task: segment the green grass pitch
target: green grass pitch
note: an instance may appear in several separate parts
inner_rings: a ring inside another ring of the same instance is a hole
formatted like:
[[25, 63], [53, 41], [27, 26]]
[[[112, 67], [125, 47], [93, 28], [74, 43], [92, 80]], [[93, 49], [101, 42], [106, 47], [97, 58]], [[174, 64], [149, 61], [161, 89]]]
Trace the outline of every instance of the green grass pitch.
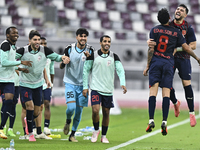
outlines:
[[[19, 135], [13, 138], [15, 142], [15, 149], [18, 150], [69, 150], [104, 150], [118, 145], [145, 135], [150, 134], [145, 132], [148, 122], [148, 109], [140, 109], [122, 108], [122, 115], [111, 115], [109, 128], [107, 133], [107, 137], [110, 142], [109, 144], [104, 144], [100, 142], [100, 135], [97, 142], [92, 144], [90, 140], [84, 140], [83, 137], [86, 136], [90, 136], [93, 134], [91, 132], [86, 135], [76, 137], [79, 142], [78, 143], [74, 143], [67, 141], [68, 135], [65, 135], [61, 132], [54, 132], [54, 134], [61, 134], [61, 139], [57, 138], [50, 140], [39, 139], [35, 142], [30, 142], [27, 140], [19, 140]], [[154, 135], [144, 139], [138, 140], [138, 141], [118, 149], [123, 150], [160, 150], [200, 150], [200, 143], [199, 145], [200, 134], [199, 119], [197, 119], [197, 125], [191, 128], [189, 122], [184, 124], [168, 130], [168, 134], [166, 136], [162, 136], [160, 132]], [[64, 125], [66, 118], [65, 112], [66, 110], [66, 106], [51, 106], [51, 118], [50, 129], [62, 129]], [[83, 109], [82, 119], [80, 123], [79, 128], [84, 128], [87, 126], [92, 126], [92, 122], [91, 118], [92, 114], [91, 106]], [[169, 114], [168, 122], [168, 126], [182, 121], [189, 118], [189, 114], [188, 111], [181, 111], [180, 115], [177, 119], [174, 115], [173, 109], [171, 107]], [[17, 114], [16, 121], [14, 127], [15, 134], [18, 130], [22, 136], [23, 132], [20, 116], [21, 114], [21, 106], [19, 103], [17, 106]], [[160, 130], [161, 123], [162, 119], [162, 112], [159, 108], [155, 113], [155, 127], [153, 131]], [[3, 147], [4, 148], [9, 147], [9, 143], [12, 138], [8, 136], [8, 140], [0, 139], [0, 148]], [[9, 124], [9, 121], [7, 121], [7, 128]], [[43, 129], [43, 120], [42, 122], [42, 131]], [[99, 118], [102, 119], [102, 114]], [[198, 114], [198, 112], [195, 113]], [[101, 121], [100, 124], [101, 127]]]

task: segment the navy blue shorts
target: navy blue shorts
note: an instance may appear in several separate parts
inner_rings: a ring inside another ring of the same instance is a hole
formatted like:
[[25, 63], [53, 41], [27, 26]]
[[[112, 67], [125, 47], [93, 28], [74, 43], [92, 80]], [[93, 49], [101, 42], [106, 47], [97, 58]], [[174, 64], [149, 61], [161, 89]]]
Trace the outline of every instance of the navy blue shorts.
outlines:
[[108, 108], [113, 108], [114, 107], [113, 100], [113, 96], [105, 96], [100, 94], [96, 91], [92, 90], [91, 93], [91, 105], [93, 105], [100, 104], [100, 102], [102, 106]]
[[48, 100], [50, 103], [51, 99], [51, 95], [52, 91], [51, 93], [51, 88], [46, 88], [48, 89], [43, 90], [43, 100]]
[[34, 104], [34, 105], [39, 106], [41, 105], [42, 93], [42, 86], [35, 89], [33, 89], [26, 87], [20, 86], [20, 94], [21, 102], [25, 104], [25, 102], [30, 101], [32, 100]]
[[6, 93], [10, 93], [14, 94], [15, 89], [14, 84], [15, 83], [10, 82], [6, 82], [8, 83], [1, 82], [0, 85], [0, 95], [4, 93], [5, 94]]
[[190, 59], [187, 59], [175, 58], [174, 72], [175, 74], [175, 70], [178, 69], [178, 73], [180, 78], [183, 80], [191, 80], [191, 66]]
[[149, 70], [149, 87], [153, 86], [155, 83], [159, 82], [159, 87], [163, 88], [164, 87], [168, 88], [172, 88], [173, 76], [174, 71], [173, 68], [173, 64], [160, 61], [158, 62], [159, 61], [155, 61], [151, 63]]
[[[15, 91], [13, 100], [13, 104], [17, 104], [18, 103], [19, 95], [19, 86], [15, 86]], [[1, 96], [2, 100], [6, 99], [5, 98], [4, 92]]]

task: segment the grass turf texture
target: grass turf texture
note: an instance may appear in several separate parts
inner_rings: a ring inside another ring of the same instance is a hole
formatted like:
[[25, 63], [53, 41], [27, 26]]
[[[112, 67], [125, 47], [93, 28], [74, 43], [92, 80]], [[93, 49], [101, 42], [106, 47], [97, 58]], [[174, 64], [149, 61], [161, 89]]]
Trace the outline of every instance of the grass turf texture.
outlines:
[[[15, 137], [10, 137], [6, 140], [0, 138], [0, 148], [3, 147], [4, 148], [9, 147], [9, 141], [13, 138], [15, 142], [15, 150], [62, 150], [66, 149], [81, 150], [103, 150], [120, 144], [147, 134], [145, 130], [147, 126], [148, 122], [148, 109], [140, 109], [122, 108], [122, 115], [111, 115], [109, 128], [107, 133], [107, 137], [110, 142], [109, 144], [104, 144], [100, 142], [101, 132], [96, 143], [91, 143], [91, 140], [83, 140], [83, 136], [77, 136], [78, 143], [73, 143], [66, 140], [60, 140], [63, 139], [67, 139], [70, 135], [65, 135], [61, 132], [55, 133], [52, 134], [61, 134], [61, 139], [57, 139], [49, 140], [39, 139], [35, 142], [30, 142], [27, 140], [19, 140], [19, 134]], [[137, 150], [145, 150], [152, 149], [157, 150], [161, 149], [168, 150], [185, 150], [192, 149], [196, 150], [200, 149], [199, 142], [200, 136], [199, 119], [197, 119], [197, 123], [196, 127], [190, 127], [189, 122], [185, 124], [179, 126], [168, 130], [168, 135], [164, 136], [160, 133], [149, 137], [126, 146], [118, 149]], [[58, 129], [63, 128], [66, 118], [65, 112], [66, 110], [66, 106], [55, 106], [51, 108], [51, 119], [50, 128], [53, 129], [57, 128]], [[92, 126], [91, 113], [91, 107], [83, 108], [83, 113], [81, 122], [78, 129], [83, 128], [87, 126]], [[189, 118], [189, 114], [188, 111], [181, 111], [180, 115], [177, 119], [174, 115], [173, 109], [170, 109], [168, 121], [168, 126], [173, 124], [184, 120]], [[14, 133], [19, 130], [23, 135], [23, 131], [20, 117], [21, 113], [21, 105], [17, 104], [17, 114], [16, 121], [14, 127]], [[162, 110], [156, 110], [155, 115], [155, 127], [152, 132], [156, 130], [160, 130], [161, 123], [162, 119]], [[9, 120], [7, 123], [7, 130], [9, 125]], [[93, 134], [91, 133], [85, 136], [90, 136]], [[42, 122], [42, 131], [43, 129], [43, 120]], [[102, 114], [99, 118], [102, 119]], [[198, 112], [195, 113], [198, 114]], [[100, 124], [101, 127], [101, 121]]]

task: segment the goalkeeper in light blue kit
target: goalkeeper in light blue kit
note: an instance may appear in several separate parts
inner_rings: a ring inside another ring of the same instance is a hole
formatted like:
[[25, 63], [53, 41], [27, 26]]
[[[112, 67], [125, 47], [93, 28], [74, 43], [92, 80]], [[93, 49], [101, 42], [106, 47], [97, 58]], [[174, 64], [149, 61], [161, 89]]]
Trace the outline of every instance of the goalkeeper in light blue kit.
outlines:
[[62, 69], [65, 67], [65, 72], [63, 80], [65, 85], [65, 94], [67, 107], [66, 112], [66, 118], [67, 116], [66, 122], [64, 128], [64, 134], [68, 135], [70, 128], [71, 118], [74, 113], [73, 125], [72, 126], [72, 131], [69, 137], [69, 141], [74, 142], [78, 142], [78, 141], [75, 137], [75, 133], [77, 129], [81, 119], [83, 107], [87, 107], [88, 103], [88, 98], [83, 96], [82, 94], [83, 86], [83, 75], [82, 77], [83, 71], [83, 66], [86, 59], [94, 50], [93, 47], [88, 44], [87, 43], [87, 36], [89, 35], [88, 31], [84, 28], [79, 28], [76, 32], [76, 36], [77, 42], [70, 45], [65, 48], [64, 54], [70, 58], [70, 61], [66, 66], [62, 63], [61, 62], [60, 68]]
[[124, 95], [127, 91], [125, 84], [125, 73], [121, 62], [119, 58], [116, 54], [109, 50], [110, 48], [111, 42], [111, 38], [107, 35], [105, 35], [100, 38], [100, 41], [101, 49], [92, 53], [90, 57], [88, 57], [84, 65], [83, 76], [83, 95], [87, 97], [88, 91], [88, 79], [90, 71], [91, 71], [91, 76], [90, 83], [89, 85], [92, 91], [91, 92], [92, 117], [94, 128], [95, 130], [91, 138], [91, 142], [96, 142], [98, 138], [99, 132], [100, 134], [99, 127], [99, 118], [100, 102], [102, 105], [102, 112], [103, 116], [102, 123], [102, 131], [101, 142], [104, 143], [109, 143], [108, 139], [106, 137], [107, 132], [109, 123], [109, 118], [110, 108], [114, 107], [113, 100], [114, 80], [115, 72], [115, 68], [120, 80], [120, 84], [123, 90]]
[[[36, 140], [32, 132], [33, 132], [33, 119], [35, 119], [36, 123], [37, 130], [37, 134], [36, 138], [45, 139], [50, 139], [50, 137], [47, 137], [41, 130], [41, 121], [38, 116], [39, 116], [41, 99], [42, 99], [42, 89], [44, 82], [44, 76], [43, 72], [46, 64], [47, 58], [59, 62], [63, 61], [64, 63], [68, 63], [69, 59], [65, 56], [62, 56], [55, 53], [47, 47], [44, 47], [40, 45], [40, 40], [41, 36], [38, 31], [34, 30], [31, 30], [29, 34], [29, 45], [23, 47], [17, 50], [16, 56], [17, 60], [18, 58], [22, 60], [28, 60], [32, 61], [32, 67], [28, 67], [24, 66], [24, 67], [29, 69], [29, 73], [25, 74], [26, 73], [21, 73], [20, 78], [20, 97], [23, 104], [24, 102], [26, 109], [26, 116], [28, 128], [29, 136], [29, 141], [36, 141]], [[51, 85], [48, 79], [49, 78], [45, 78], [48, 86], [50, 87]]]

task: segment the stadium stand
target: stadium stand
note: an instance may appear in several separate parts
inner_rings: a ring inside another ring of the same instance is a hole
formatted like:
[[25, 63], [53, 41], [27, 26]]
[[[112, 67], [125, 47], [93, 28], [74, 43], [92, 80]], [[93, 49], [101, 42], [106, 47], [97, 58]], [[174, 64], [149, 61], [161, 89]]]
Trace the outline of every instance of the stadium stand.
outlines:
[[[190, 23], [191, 23], [198, 37], [200, 33], [200, 9], [199, 0], [186, 0], [182, 1], [178, 0], [0, 0], [0, 23], [1, 21], [0, 29], [1, 27], [0, 34], [2, 35], [1, 29], [2, 31], [8, 26], [13, 24], [19, 27], [20, 33], [22, 35], [26, 35], [27, 28], [33, 27], [41, 31], [45, 35], [52, 37], [60, 35], [55, 32], [74, 32], [79, 27], [84, 27], [89, 29], [93, 35], [91, 36], [98, 39], [101, 35], [110, 31], [115, 37], [115, 39], [124, 40], [132, 40], [133, 38], [137, 38], [137, 40], [146, 40], [148, 36], [149, 31], [154, 25], [158, 24], [157, 17], [157, 12], [160, 8], [164, 7], [168, 8], [171, 16], [173, 18], [174, 13], [179, 3], [185, 3], [189, 7], [190, 11], [186, 19]], [[56, 16], [54, 24], [56, 25], [52, 26], [57, 28], [52, 32], [48, 33], [52, 28], [47, 26], [48, 18], [44, 17], [47, 12], [43, 11], [46, 6], [46, 9], [51, 9], [52, 7], [56, 7]], [[31, 12], [34, 8], [36, 12], [42, 12], [43, 15], [38, 17], [38, 15]], [[22, 5], [17, 1], [20, 1], [28, 5]]]

